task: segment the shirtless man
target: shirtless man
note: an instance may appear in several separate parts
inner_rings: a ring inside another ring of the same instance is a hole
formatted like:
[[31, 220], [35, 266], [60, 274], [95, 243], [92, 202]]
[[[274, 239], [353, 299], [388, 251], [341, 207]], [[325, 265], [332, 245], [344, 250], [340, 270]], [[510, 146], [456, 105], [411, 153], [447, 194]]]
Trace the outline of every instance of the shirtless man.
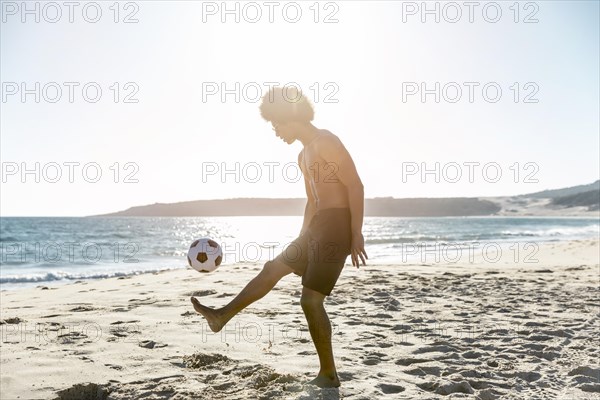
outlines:
[[307, 99], [293, 88], [280, 88], [274, 87], [264, 96], [260, 107], [261, 117], [271, 123], [277, 137], [290, 145], [298, 139], [304, 146], [297, 159], [304, 177], [305, 187], [308, 199], [305, 210], [303, 225], [299, 236], [279, 255], [265, 264], [261, 272], [227, 305], [219, 309], [212, 309], [201, 304], [193, 296], [191, 300], [196, 311], [204, 316], [213, 332], [219, 332], [229, 320], [250, 304], [266, 295], [281, 278], [293, 272], [302, 277], [303, 288], [300, 302], [308, 324], [310, 333], [319, 357], [320, 369], [317, 377], [308, 383], [322, 387], [339, 387], [340, 383], [335, 366], [331, 341], [331, 325], [323, 304], [325, 297], [329, 296], [343, 268], [346, 258], [350, 254], [353, 266], [359, 267], [359, 257], [364, 266], [366, 255], [362, 230], [364, 207], [364, 189], [351, 157], [337, 136], [326, 130], [317, 128], [311, 123], [315, 113]]

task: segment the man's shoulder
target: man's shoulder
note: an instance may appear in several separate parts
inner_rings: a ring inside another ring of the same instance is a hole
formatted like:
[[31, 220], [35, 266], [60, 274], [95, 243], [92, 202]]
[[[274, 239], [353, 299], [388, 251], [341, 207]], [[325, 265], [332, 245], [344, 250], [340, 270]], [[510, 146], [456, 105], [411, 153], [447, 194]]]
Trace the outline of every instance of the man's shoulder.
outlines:
[[316, 147], [321, 148], [325, 148], [336, 147], [342, 145], [342, 143], [338, 136], [334, 134], [331, 131], [324, 129], [321, 130], [322, 135], [320, 139], [316, 144]]
[[337, 135], [336, 135], [329, 130], [327, 129], [320, 129], [320, 133], [322, 134], [322, 137], [333, 137], [337, 138]]

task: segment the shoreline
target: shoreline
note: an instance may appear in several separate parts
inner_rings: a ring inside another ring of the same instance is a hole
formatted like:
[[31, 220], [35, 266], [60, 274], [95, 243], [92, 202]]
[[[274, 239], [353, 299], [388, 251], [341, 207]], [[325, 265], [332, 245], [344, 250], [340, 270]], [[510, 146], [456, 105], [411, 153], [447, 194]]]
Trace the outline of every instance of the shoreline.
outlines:
[[[543, 246], [559, 243], [564, 243], [591, 240], [600, 240], [600, 238], [585, 236], [585, 237], [565, 239], [560, 238], [540, 240], [535, 237], [531, 239], [524, 237], [515, 240], [507, 239], [474, 241], [476, 240], [462, 241], [421, 241], [401, 243], [386, 243], [395, 246], [399, 255], [379, 255], [375, 258], [369, 260], [369, 265], [376, 266], [396, 264], [400, 266], [413, 263], [432, 264], [426, 259], [432, 257], [431, 253], [422, 254], [421, 258], [425, 257], [425, 261], [420, 261], [415, 258], [406, 258], [402, 252], [406, 250], [409, 256], [416, 256], [420, 254], [415, 247], [432, 247], [441, 249], [443, 261], [433, 262], [433, 264], [454, 264], [465, 261], [463, 255], [456, 261], [452, 261], [453, 257], [449, 253], [466, 250], [476, 255], [483, 250], [482, 247], [497, 245], [504, 251], [508, 251], [507, 247], [516, 244], [532, 243]], [[29, 277], [25, 274], [19, 276], [6, 278], [0, 274], [0, 292], [48, 287], [59, 287], [81, 281], [92, 282], [107, 279], [120, 278], [157, 273], [174, 270], [191, 270], [182, 258], [180, 266], [167, 266], [159, 268], [150, 268], [154, 261], [144, 261], [143, 265], [147, 265], [149, 269], [125, 271], [107, 271], [103, 274], [100, 270], [92, 274], [100, 276], [77, 276], [72, 278], [54, 279], [45, 280]], [[234, 263], [224, 263], [219, 270], [238, 265], [263, 265], [266, 260], [238, 261]], [[56, 276], [67, 273], [60, 271], [51, 271], [45, 274]], [[38, 279], [18, 282], [1, 282], [5, 279], [17, 280], [22, 279]], [[352, 267], [349, 255], [346, 261], [346, 267]], [[371, 246], [378, 246], [382, 243], [372, 243]], [[488, 218], [486, 217], [463, 217], [467, 218]], [[451, 218], [463, 218], [461, 217], [447, 217]]]

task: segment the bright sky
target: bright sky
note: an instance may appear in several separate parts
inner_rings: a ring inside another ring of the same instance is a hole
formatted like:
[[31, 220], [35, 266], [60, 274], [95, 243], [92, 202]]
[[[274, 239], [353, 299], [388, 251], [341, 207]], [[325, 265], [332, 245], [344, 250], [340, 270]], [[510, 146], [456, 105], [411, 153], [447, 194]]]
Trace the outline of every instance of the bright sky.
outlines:
[[[367, 197], [463, 197], [510, 195], [588, 183], [599, 179], [599, 2], [591, 1], [477, 2], [472, 10], [462, 3], [428, 2], [426, 6], [440, 15], [423, 13], [422, 2], [381, 1], [273, 2], [273, 22], [269, 22], [269, 2], [227, 2], [231, 14], [224, 14], [222, 2], [165, 1], [120, 2], [118, 8], [111, 2], [80, 2], [71, 10], [63, 3], [27, 2], [28, 14], [20, 2], [1, 1], [0, 67], [2, 84], [0, 157], [2, 164], [1, 216], [75, 216], [105, 213], [151, 203], [239, 197], [304, 197], [304, 187], [293, 164], [302, 145], [298, 142], [289, 146], [276, 138], [268, 123], [260, 119], [258, 98], [272, 81], [282, 85], [297, 82], [316, 107], [315, 125], [339, 136], [355, 160]], [[420, 175], [423, 169], [434, 170], [439, 162], [439, 174]], [[102, 92], [97, 102], [92, 102], [98, 86]], [[293, 23], [298, 9], [302, 10], [298, 22]], [[422, 101], [421, 88], [430, 91]], [[436, 81], [440, 100], [435, 103]], [[96, 8], [102, 13], [95, 24]], [[223, 101], [221, 88], [229, 90]], [[97, 170], [103, 174], [94, 184]], [[254, 24], [258, 9], [263, 14]], [[455, 103], [458, 88], [463, 94]]]

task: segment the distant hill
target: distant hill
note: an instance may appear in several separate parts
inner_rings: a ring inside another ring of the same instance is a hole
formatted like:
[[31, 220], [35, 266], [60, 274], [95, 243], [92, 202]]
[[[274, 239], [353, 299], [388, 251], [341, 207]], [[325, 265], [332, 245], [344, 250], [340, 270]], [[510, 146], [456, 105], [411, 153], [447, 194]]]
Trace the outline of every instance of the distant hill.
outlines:
[[490, 200], [483, 200], [476, 198], [417, 198], [397, 199], [391, 198], [378, 198], [365, 200], [365, 216], [403, 216], [407, 217], [436, 216], [478, 216], [493, 215], [502, 208]]
[[567, 196], [574, 195], [580, 193], [592, 191], [600, 192], [600, 179], [595, 182], [590, 184], [585, 185], [581, 185], [559, 189], [550, 190], [546, 190], [538, 192], [520, 195], [514, 197], [540, 198], [551, 198]]
[[566, 196], [556, 197], [552, 199], [551, 204], [556, 205], [567, 207], [587, 206], [589, 211], [594, 211], [600, 209], [600, 191], [596, 190], [592, 190], [586, 192], [578, 193]]
[[[600, 209], [600, 179], [594, 183], [515, 196], [479, 198], [402, 198], [384, 197], [365, 199], [365, 216], [434, 217], [457, 216], [543, 216], [589, 216], [591, 211], [598, 213]], [[98, 216], [162, 216], [169, 217], [202, 216], [300, 216], [304, 214], [306, 198], [285, 198], [281, 199], [265, 198], [236, 198], [232, 199], [202, 200], [174, 203], [161, 203], [132, 207], [126, 210]]]
[[[300, 216], [304, 214], [306, 199], [291, 198], [283, 199], [257, 198], [237, 198], [235, 199], [209, 200], [202, 200], [167, 204], [163, 203], [133, 207], [123, 211], [101, 215], [102, 216], [226, 216], [257, 215], [263, 216], [288, 215]], [[490, 201], [473, 198], [423, 198], [397, 199], [389, 197], [385, 198], [365, 199], [365, 216], [480, 216], [491, 215], [500, 210], [500, 206]]]
[[157, 203], [149, 205], [132, 207], [126, 210], [102, 215], [103, 216], [238, 216], [257, 215], [268, 216], [303, 215], [306, 199], [294, 198], [273, 199], [271, 198], [236, 198], [234, 199], [200, 200], [175, 203]]

